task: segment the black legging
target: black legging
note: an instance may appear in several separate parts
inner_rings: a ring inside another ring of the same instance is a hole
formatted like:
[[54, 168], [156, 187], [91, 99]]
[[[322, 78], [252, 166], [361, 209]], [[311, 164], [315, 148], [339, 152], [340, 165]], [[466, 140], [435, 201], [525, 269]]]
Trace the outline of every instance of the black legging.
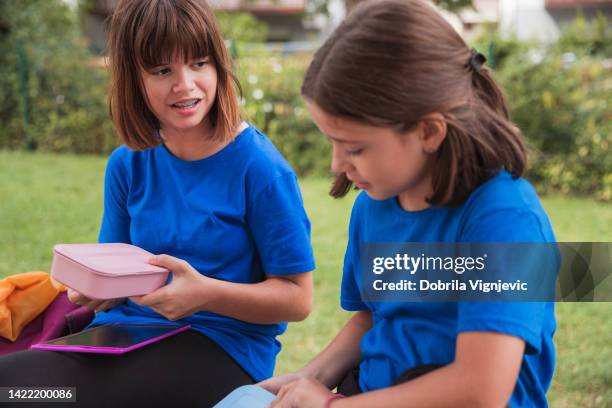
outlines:
[[[112, 355], [31, 350], [19, 352], [0, 357], [0, 386], [29, 387], [39, 386], [76, 387], [77, 403], [55, 403], [39, 404], [33, 403], [14, 403], [15, 407], [45, 406], [50, 407], [153, 407], [157, 406], [182, 407], [211, 407], [236, 387], [255, 382], [222, 349], [207, 337], [195, 331], [186, 331], [139, 349], [134, 350], [122, 355]], [[6, 403], [0, 403], [1, 407], [12, 406]]]

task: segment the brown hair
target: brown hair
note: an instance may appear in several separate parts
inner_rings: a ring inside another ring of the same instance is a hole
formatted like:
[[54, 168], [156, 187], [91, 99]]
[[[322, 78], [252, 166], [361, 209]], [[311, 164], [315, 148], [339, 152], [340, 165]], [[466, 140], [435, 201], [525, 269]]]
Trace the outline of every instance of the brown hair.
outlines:
[[193, 58], [210, 57], [217, 70], [217, 90], [215, 100], [208, 115], [215, 130], [212, 139], [225, 140], [231, 137], [241, 119], [236, 87], [240, 92], [240, 86], [232, 70], [231, 61], [213, 13], [204, 0], [121, 0], [111, 18], [109, 37], [109, 54], [111, 73], [111, 86], [109, 98], [109, 112], [121, 140], [132, 149], [141, 150], [159, 145], [160, 141], [156, 134], [161, 124], [149, 108], [141, 77], [141, 70], [168, 63], [179, 53], [186, 62]]
[[[526, 166], [526, 152], [520, 131], [510, 120], [506, 101], [489, 68], [470, 63], [473, 54], [458, 33], [450, 26], [432, 6], [420, 0], [379, 0], [365, 2], [357, 6], [354, 10], [316, 53], [307, 71], [302, 87], [302, 94], [331, 115], [371, 125], [390, 128], [402, 133], [411, 129], [427, 114], [440, 111], [447, 123], [447, 135], [436, 153], [432, 177], [433, 193], [427, 202], [437, 206], [455, 206], [463, 203], [474, 189], [503, 168], [517, 177], [523, 174]], [[338, 174], [330, 192], [333, 197], [343, 197], [350, 189], [352, 184], [344, 174]]]

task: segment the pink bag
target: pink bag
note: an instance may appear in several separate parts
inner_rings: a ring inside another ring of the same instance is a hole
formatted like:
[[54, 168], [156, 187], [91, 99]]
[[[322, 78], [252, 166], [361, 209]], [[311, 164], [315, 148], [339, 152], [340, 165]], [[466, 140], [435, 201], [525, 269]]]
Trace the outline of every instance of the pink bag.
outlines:
[[0, 337], [0, 356], [19, 351], [29, 349], [31, 345], [81, 331], [88, 324], [89, 324], [95, 315], [93, 311], [85, 307], [74, 304], [69, 301], [65, 292], [60, 292], [49, 306], [39, 315], [36, 318], [26, 325], [15, 342]]
[[92, 299], [111, 299], [142, 295], [152, 292], [165, 284], [169, 273], [167, 269], [146, 263], [153, 255], [147, 251], [133, 245], [118, 243], [110, 244], [59, 244], [54, 246], [54, 256], [51, 271], [53, 278], [66, 286], [75, 290]]

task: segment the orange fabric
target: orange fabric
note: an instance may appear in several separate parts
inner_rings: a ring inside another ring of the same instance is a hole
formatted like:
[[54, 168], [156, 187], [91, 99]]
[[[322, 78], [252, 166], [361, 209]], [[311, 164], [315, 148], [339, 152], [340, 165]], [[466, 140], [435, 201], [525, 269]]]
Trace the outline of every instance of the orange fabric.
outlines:
[[48, 273], [36, 271], [13, 275], [0, 280], [0, 336], [14, 342], [21, 333], [24, 327], [44, 311], [60, 292], [65, 291], [65, 287], [50, 277]]

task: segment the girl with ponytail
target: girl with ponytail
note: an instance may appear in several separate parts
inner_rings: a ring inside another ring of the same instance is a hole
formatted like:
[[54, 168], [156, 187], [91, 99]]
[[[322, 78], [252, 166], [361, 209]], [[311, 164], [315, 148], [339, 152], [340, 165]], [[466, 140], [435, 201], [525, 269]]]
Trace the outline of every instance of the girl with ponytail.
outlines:
[[273, 407], [547, 407], [546, 395], [554, 370], [554, 304], [543, 302], [374, 302], [362, 297], [360, 251], [367, 243], [444, 242], [555, 242], [553, 229], [533, 187], [522, 176], [526, 168], [526, 150], [521, 133], [510, 119], [507, 103], [482, 55], [471, 49], [431, 5], [421, 0], [382, 0], [362, 2], [314, 55], [301, 89], [314, 121], [332, 144], [333, 197], [342, 197], [353, 187], [363, 190], [356, 199], [351, 217], [341, 290], [341, 307], [354, 313], [329, 346], [298, 372], [269, 379], [260, 385], [277, 394]]

